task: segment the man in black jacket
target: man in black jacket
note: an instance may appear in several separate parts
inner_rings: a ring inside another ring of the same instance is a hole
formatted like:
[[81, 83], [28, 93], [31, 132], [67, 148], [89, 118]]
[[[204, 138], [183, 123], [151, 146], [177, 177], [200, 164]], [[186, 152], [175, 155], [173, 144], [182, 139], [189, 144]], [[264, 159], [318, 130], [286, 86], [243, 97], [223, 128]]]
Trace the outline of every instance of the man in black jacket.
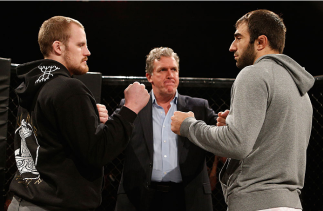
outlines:
[[196, 117], [211, 124], [216, 124], [217, 115], [209, 107], [207, 100], [199, 98], [194, 98], [178, 94], [177, 89], [179, 82], [179, 57], [169, 48], [162, 47], [153, 49], [147, 57], [146, 64], [146, 76], [148, 80], [152, 85], [152, 89], [149, 102], [138, 115], [134, 123], [135, 128], [132, 134], [131, 140], [125, 151], [125, 159], [123, 172], [118, 192], [116, 211], [121, 211], [125, 210], [130, 211], [138, 210], [160, 211], [158, 210], [177, 211], [199, 210], [208, 211], [213, 210], [212, 206], [211, 191], [205, 160], [206, 151], [189, 142], [186, 138], [183, 138], [171, 132], [170, 126], [170, 118], [175, 111], [193, 111]]
[[125, 92], [126, 104], [104, 123], [100, 123], [98, 110], [92, 94], [82, 82], [77, 79], [71, 78], [72, 75], [84, 74], [88, 71], [87, 60], [90, 53], [88, 49], [84, 27], [76, 20], [67, 17], [55, 16], [44, 22], [40, 29], [38, 39], [44, 59], [20, 65], [17, 69], [18, 77], [24, 81], [16, 90], [19, 101], [19, 105], [17, 117], [17, 128], [15, 132], [15, 155], [18, 171], [11, 183], [10, 190], [15, 194], [8, 210], [94, 210], [101, 202], [101, 190], [103, 178], [103, 166], [117, 156], [128, 144], [133, 127], [133, 123], [138, 113], [147, 103], [150, 97], [144, 86], [136, 82], [128, 86]]

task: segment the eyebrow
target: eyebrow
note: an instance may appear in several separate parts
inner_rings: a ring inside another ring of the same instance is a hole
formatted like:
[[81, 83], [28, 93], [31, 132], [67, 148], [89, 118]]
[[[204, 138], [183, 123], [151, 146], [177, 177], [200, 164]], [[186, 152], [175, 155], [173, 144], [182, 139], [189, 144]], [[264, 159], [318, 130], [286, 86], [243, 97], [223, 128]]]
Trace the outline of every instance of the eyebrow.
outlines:
[[78, 44], [87, 45], [87, 42], [83, 41], [79, 41], [81, 42], [78, 42]]
[[[159, 68], [155, 69], [158, 70], [168, 69], [168, 67], [161, 67]], [[179, 68], [175, 66], [169, 68], [172, 69], [177, 69], [178, 71]]]
[[239, 33], [235, 33], [234, 36], [235, 37], [241, 36], [243, 35]]

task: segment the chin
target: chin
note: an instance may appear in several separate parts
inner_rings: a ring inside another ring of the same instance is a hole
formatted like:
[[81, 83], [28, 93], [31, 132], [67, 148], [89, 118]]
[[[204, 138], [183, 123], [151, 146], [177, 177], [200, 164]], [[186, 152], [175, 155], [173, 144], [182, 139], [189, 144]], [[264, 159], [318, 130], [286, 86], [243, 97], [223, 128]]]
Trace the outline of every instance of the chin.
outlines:
[[176, 93], [176, 89], [168, 89], [167, 92], [169, 94], [175, 94]]

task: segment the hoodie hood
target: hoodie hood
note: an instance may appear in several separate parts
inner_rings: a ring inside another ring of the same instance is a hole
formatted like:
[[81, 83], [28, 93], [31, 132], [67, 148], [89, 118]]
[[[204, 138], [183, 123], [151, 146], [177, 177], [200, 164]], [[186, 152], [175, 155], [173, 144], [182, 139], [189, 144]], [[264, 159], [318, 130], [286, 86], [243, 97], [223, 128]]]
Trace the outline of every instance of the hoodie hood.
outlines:
[[282, 54], [271, 54], [260, 57], [255, 63], [255, 64], [259, 62], [264, 59], [269, 59], [273, 60], [278, 64], [285, 68], [289, 73], [293, 79], [298, 88], [299, 91], [301, 95], [302, 96], [308, 92], [312, 87], [314, 84], [315, 80], [313, 76], [305, 70], [305, 68], [300, 66], [296, 61], [286, 55]]
[[34, 97], [37, 96], [38, 92], [42, 86], [55, 76], [62, 75], [67, 77], [71, 77], [68, 71], [65, 66], [58, 62], [53, 60], [47, 59], [43, 59], [45, 60], [40, 60], [27, 63], [17, 66], [17, 74], [18, 78], [24, 80], [15, 90], [19, 100], [20, 105], [25, 108], [29, 110], [34, 101]]

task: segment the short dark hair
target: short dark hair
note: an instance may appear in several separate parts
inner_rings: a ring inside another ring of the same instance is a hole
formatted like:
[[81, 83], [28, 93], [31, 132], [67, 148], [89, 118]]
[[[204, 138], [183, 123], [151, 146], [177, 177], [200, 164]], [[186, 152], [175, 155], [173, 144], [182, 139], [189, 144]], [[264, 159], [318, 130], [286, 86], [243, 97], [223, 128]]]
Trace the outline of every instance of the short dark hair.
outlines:
[[274, 50], [276, 50], [280, 53], [282, 53], [284, 49], [285, 45], [285, 40], [286, 28], [284, 24], [283, 19], [275, 13], [271, 11], [263, 9], [258, 9], [260, 10], [255, 10], [248, 13], [241, 17], [236, 23], [235, 27], [237, 28], [240, 24], [245, 23], [247, 24], [250, 36], [250, 43], [252, 44], [260, 35], [264, 35], [268, 38], [269, 42], [269, 46]]

